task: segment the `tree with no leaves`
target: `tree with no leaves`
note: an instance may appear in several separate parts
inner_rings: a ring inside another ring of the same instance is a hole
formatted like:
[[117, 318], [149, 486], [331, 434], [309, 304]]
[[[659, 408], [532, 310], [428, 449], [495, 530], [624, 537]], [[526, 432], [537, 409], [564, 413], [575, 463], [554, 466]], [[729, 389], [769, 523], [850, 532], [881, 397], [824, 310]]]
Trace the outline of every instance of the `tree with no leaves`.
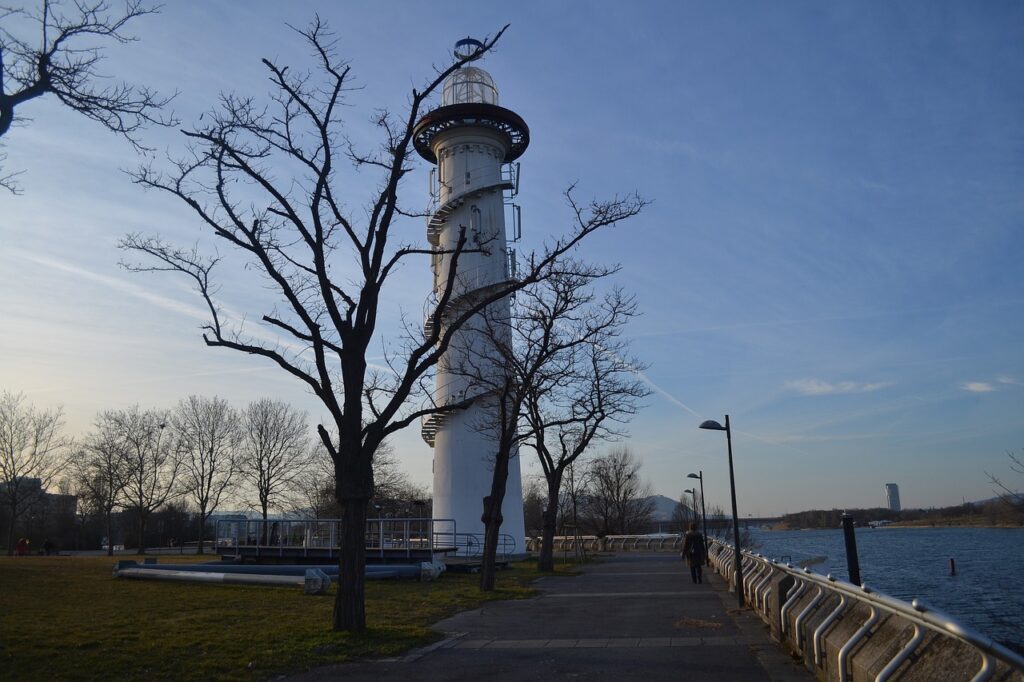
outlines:
[[72, 461], [72, 474], [81, 504], [85, 504], [103, 517], [106, 531], [108, 556], [113, 556], [113, 512], [124, 502], [124, 493], [128, 480], [129, 470], [126, 446], [120, 430], [123, 423], [116, 412], [103, 412], [97, 419], [94, 431], [88, 435]]
[[[412, 512], [416, 502], [426, 502], [430, 496], [429, 490], [415, 484], [403, 469], [389, 442], [385, 441], [378, 448], [373, 460], [374, 494], [372, 502], [378, 515], [402, 516]], [[333, 463], [322, 447], [317, 447], [311, 457], [311, 464], [306, 468], [301, 485], [302, 494], [305, 502], [316, 518], [339, 516], [340, 510], [335, 493], [335, 482], [332, 475]]]
[[[41, 0], [37, 12], [0, 5], [0, 138], [7, 134], [13, 125], [23, 119], [17, 112], [25, 103], [45, 95], [53, 95], [63, 104], [126, 139], [137, 149], [142, 149], [137, 133], [147, 124], [176, 125], [173, 116], [164, 118], [161, 112], [173, 97], [163, 97], [149, 88], [120, 83], [108, 84], [97, 68], [103, 57], [103, 49], [95, 43], [129, 43], [136, 39], [125, 33], [126, 25], [138, 18], [156, 12], [138, 0], [128, 0], [122, 12], [111, 12], [109, 3], [104, 1], [75, 0], [66, 13], [60, 2]], [[16, 192], [15, 173], [4, 174], [0, 166], [0, 187]]]
[[510, 319], [500, 314], [485, 315], [483, 332], [487, 342], [477, 347], [453, 348], [453, 355], [459, 360], [458, 373], [468, 377], [475, 390], [489, 399], [479, 427], [496, 444], [490, 493], [484, 502], [485, 535], [481, 573], [481, 589], [494, 589], [497, 546], [510, 463], [523, 443], [537, 452], [542, 465], [548, 493], [542, 535], [541, 570], [553, 570], [553, 542], [564, 470], [583, 454], [593, 441], [618, 437], [620, 423], [635, 412], [635, 401], [648, 393], [632, 373], [641, 367], [624, 359], [625, 343], [619, 338], [623, 327], [636, 313], [635, 301], [616, 288], [601, 299], [592, 290], [593, 283], [616, 272], [617, 268], [598, 268], [567, 259], [552, 276], [518, 293]]
[[[991, 473], [986, 472], [993, 489], [1009, 511], [1020, 518], [1024, 518], [1024, 493], [1017, 489], [1013, 488], [1001, 478]], [[1010, 470], [1018, 474], [1024, 474], [1024, 459], [1012, 451], [1007, 451]]]
[[[174, 439], [168, 429], [169, 413], [161, 410], [141, 410], [137, 405], [130, 408], [107, 413], [123, 445], [127, 471], [123, 507], [135, 515], [138, 535], [138, 554], [144, 554], [145, 531], [148, 519], [157, 509], [181, 496], [178, 486], [181, 465], [174, 449]], [[113, 541], [108, 536], [108, 543]]]
[[624, 436], [624, 424], [638, 411], [637, 403], [650, 392], [636, 374], [645, 368], [637, 359], [627, 357], [628, 343], [620, 335], [637, 313], [635, 300], [617, 288], [599, 298], [577, 275], [553, 278], [543, 298], [534, 299], [531, 307], [534, 343], [550, 351], [549, 357], [525, 386], [525, 419], [532, 437], [525, 442], [537, 453], [547, 485], [547, 498], [538, 567], [543, 571], [554, 571], [554, 539], [566, 471], [597, 442], [614, 440]]
[[[590, 233], [635, 214], [642, 202], [633, 196], [595, 203], [577, 210], [574, 230], [528, 258], [519, 279], [491, 288], [486, 294], [455, 306], [452, 297], [459, 271], [459, 257], [468, 250], [465, 226], [461, 228], [454, 246], [437, 252], [425, 245], [403, 243], [395, 230], [410, 213], [399, 202], [401, 180], [412, 170], [415, 128], [426, 102], [452, 72], [490, 50], [503, 30], [470, 55], [460, 57], [411, 94], [408, 112], [400, 120], [382, 111], [374, 117], [384, 139], [378, 153], [362, 153], [341, 136], [344, 96], [350, 88], [350, 67], [335, 57], [333, 38], [318, 18], [303, 32], [318, 66], [313, 74], [264, 60], [273, 88], [266, 105], [249, 96], [226, 95], [199, 127], [184, 132], [192, 148], [167, 174], [147, 166], [136, 173], [136, 183], [178, 197], [214, 235], [263, 276], [275, 300], [247, 320], [262, 328], [258, 337], [227, 316], [217, 297], [218, 256], [206, 256], [198, 247], [180, 248], [157, 237], [128, 235], [120, 246], [145, 258], [147, 264], [125, 263], [128, 269], [177, 272], [195, 285], [210, 314], [203, 336], [207, 345], [259, 356], [304, 384], [320, 401], [330, 418], [316, 430], [332, 460], [336, 498], [342, 509], [339, 561], [340, 577], [332, 622], [335, 630], [365, 630], [365, 538], [368, 502], [374, 495], [373, 459], [379, 445], [391, 434], [431, 414], [461, 408], [463, 404], [411, 406], [460, 327], [485, 307], [549, 275], [560, 259]], [[407, 338], [401, 348], [385, 348], [391, 372], [374, 373], [366, 359], [377, 340], [379, 306], [393, 272], [410, 257], [442, 254], [449, 260], [449, 281], [440, 289], [431, 332]], [[347, 208], [360, 203], [349, 196], [340, 169], [347, 162], [359, 169], [379, 172], [379, 185], [358, 219]]]
[[523, 478], [523, 495], [525, 528], [528, 536], [532, 537], [541, 532], [543, 521], [543, 515], [546, 499], [546, 484], [540, 476], [532, 475]]
[[688, 492], [682, 492], [673, 509], [671, 521], [674, 525], [678, 527], [680, 533], [685, 531], [690, 522], [700, 522], [699, 513], [699, 505], [695, 506], [691, 504], [693, 498]]
[[7, 553], [12, 554], [14, 550], [14, 537], [17, 520], [43, 499], [47, 488], [61, 470], [64, 462], [63, 453], [69, 443], [62, 435], [63, 413], [61, 409], [40, 411], [26, 402], [24, 396], [4, 391], [0, 396], [0, 503], [8, 509], [9, 523], [7, 535]]
[[199, 511], [199, 539], [196, 554], [203, 554], [207, 521], [236, 483], [240, 466], [242, 433], [240, 416], [226, 400], [215, 397], [209, 398], [194, 395], [180, 401], [170, 418], [176, 440], [176, 455], [180, 463], [180, 489], [189, 495]]
[[584, 516], [595, 533], [602, 536], [641, 532], [649, 525], [653, 509], [650, 486], [640, 479], [641, 462], [626, 447], [617, 447], [605, 456], [592, 460], [588, 468], [588, 488], [584, 500]]
[[280, 508], [288, 504], [301, 488], [301, 481], [311, 463], [310, 444], [310, 429], [305, 412], [300, 412], [287, 403], [267, 398], [262, 398], [248, 404], [243, 416], [243, 435], [240, 474], [256, 494], [258, 507], [265, 521], [268, 517], [268, 510], [272, 507]]

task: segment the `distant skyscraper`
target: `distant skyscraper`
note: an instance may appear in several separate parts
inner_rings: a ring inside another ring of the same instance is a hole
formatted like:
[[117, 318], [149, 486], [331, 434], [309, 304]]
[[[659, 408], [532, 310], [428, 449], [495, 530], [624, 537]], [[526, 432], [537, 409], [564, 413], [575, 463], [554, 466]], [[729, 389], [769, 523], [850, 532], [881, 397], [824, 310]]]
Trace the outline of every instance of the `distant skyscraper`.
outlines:
[[887, 483], [885, 486], [887, 501], [887, 506], [890, 511], [901, 511], [901, 505], [898, 485], [894, 483]]

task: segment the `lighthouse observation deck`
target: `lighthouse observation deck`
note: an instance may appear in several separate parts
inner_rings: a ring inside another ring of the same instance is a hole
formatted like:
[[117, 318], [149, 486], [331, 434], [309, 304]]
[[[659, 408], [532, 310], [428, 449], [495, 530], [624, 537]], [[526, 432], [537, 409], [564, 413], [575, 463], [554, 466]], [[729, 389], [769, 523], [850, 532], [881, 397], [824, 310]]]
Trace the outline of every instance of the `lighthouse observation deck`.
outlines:
[[420, 119], [414, 132], [414, 145], [418, 153], [429, 162], [436, 164], [435, 139], [439, 134], [458, 128], [485, 128], [498, 131], [507, 141], [503, 162], [512, 162], [523, 153], [529, 144], [529, 129], [524, 120], [517, 114], [500, 106], [497, 86], [489, 73], [479, 67], [463, 66], [448, 77], [443, 85], [442, 94], [442, 106], [429, 112]]

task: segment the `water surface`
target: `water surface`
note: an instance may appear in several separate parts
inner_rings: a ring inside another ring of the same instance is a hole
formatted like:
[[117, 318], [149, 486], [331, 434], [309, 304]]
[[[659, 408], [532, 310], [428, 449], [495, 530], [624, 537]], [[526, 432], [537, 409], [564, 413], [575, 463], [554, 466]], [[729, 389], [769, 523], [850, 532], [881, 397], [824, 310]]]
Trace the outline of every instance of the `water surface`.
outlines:
[[[998, 640], [1019, 646], [1024, 645], [1024, 529], [956, 528], [857, 528], [856, 537], [862, 582], [876, 590], [907, 601], [918, 598], [956, 618], [967, 625]], [[814, 571], [848, 580], [842, 529], [779, 531], [750, 530], [757, 552], [775, 558], [787, 557], [793, 564], [817, 556], [827, 556], [826, 562], [811, 567]], [[950, 576], [949, 558], [956, 560], [957, 576]]]

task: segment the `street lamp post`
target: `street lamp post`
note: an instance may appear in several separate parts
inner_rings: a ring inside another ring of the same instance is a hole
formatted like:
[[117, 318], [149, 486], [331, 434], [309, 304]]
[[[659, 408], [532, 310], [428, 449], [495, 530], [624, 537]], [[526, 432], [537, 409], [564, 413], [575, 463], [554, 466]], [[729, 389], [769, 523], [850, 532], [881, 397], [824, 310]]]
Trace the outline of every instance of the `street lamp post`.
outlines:
[[[703, 485], [703, 475], [701, 470], [698, 474], [691, 473], [686, 477], [693, 479], [699, 479], [700, 483], [700, 488], [702, 512], [702, 523], [705, 545], [705, 549], [707, 549], [707, 537], [706, 514], [706, 508]], [[710, 566], [710, 561], [709, 552], [705, 551], [707, 565]]]
[[694, 523], [698, 523], [696, 504], [696, 489], [694, 488], [683, 490], [683, 492], [691, 494], [692, 498], [691, 511], [692, 509]]
[[725, 415], [725, 427], [714, 420], [707, 420], [701, 423], [699, 428], [708, 430], [725, 431], [727, 438], [728, 458], [732, 508], [734, 537], [734, 566], [735, 580], [738, 603], [741, 608], [745, 606], [745, 599], [743, 591], [743, 582], [739, 527], [738, 520], [731, 440], [731, 428], [729, 415]]

